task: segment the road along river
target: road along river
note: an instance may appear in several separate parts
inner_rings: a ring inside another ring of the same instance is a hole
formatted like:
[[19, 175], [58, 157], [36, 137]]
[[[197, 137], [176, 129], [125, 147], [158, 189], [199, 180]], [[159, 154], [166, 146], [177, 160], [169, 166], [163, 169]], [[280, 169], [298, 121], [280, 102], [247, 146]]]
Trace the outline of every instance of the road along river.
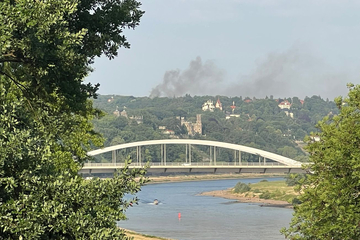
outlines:
[[[237, 182], [256, 183], [264, 178], [257, 178], [255, 179], [234, 179], [203, 181], [152, 184], [144, 186], [141, 191], [136, 195], [140, 198], [140, 203], [129, 209], [126, 214], [129, 220], [118, 222], [118, 226], [124, 228], [132, 230], [140, 233], [181, 240], [221, 240], [225, 239], [240, 240], [256, 240], [261, 239], [272, 240], [285, 239], [278, 231], [283, 227], [287, 228], [292, 216], [293, 210], [289, 209], [272, 207], [261, 207], [260, 204], [250, 203], [239, 203], [233, 200], [206, 196], [197, 195], [202, 192], [225, 189], [234, 187]], [[279, 180], [282, 178], [268, 178], [267, 181]], [[158, 205], [153, 204], [154, 199], [160, 200]]]

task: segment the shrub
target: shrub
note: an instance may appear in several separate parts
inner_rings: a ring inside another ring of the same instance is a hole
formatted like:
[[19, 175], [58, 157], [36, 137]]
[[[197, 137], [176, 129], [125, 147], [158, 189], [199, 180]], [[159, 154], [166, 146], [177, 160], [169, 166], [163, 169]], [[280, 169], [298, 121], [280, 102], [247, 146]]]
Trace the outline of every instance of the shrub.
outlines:
[[300, 183], [300, 181], [302, 181], [307, 178], [307, 175], [305, 174], [289, 174], [286, 178], [286, 182], [287, 186], [294, 186]]
[[254, 189], [253, 192], [255, 193], [259, 193], [262, 192], [258, 189]]
[[240, 182], [238, 182], [235, 186], [233, 192], [236, 193], [242, 193], [250, 191], [251, 187], [250, 189], [250, 186], [244, 183]]
[[268, 180], [264, 179], [259, 182], [268, 182]]
[[259, 197], [262, 199], [270, 199], [271, 197], [271, 195], [269, 191], [265, 191], [267, 192], [263, 192]]

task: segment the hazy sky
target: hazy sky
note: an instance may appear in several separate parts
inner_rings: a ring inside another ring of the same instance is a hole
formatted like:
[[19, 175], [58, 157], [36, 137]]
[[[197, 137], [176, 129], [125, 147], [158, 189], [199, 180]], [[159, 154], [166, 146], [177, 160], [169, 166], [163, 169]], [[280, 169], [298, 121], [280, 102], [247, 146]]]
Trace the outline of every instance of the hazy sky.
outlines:
[[143, 2], [142, 9], [146, 11], [139, 26], [134, 30], [126, 30], [125, 34], [131, 44], [131, 49], [120, 49], [119, 57], [110, 61], [104, 57], [97, 59], [94, 66], [96, 70], [86, 79], [93, 83], [101, 83], [99, 94], [109, 94], [143, 96], [180, 96], [188, 93], [192, 95], [216, 95], [262, 97], [273, 95], [275, 97], [309, 96], [316, 95], [332, 99], [337, 96], [347, 94], [346, 82], [360, 83], [360, 0], [226, 0], [222, 1], [208, 0], [153, 0]]

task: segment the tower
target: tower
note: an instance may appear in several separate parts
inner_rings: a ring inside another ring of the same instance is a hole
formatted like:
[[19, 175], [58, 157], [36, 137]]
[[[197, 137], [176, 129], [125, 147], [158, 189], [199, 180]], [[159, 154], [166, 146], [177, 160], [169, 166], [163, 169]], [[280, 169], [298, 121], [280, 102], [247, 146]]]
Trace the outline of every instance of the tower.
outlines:
[[196, 122], [193, 126], [194, 132], [199, 133], [201, 136], [202, 134], [202, 125], [201, 118], [201, 114], [197, 114], [196, 117], [197, 118]]
[[233, 104], [234, 105], [230, 106], [232, 110], [232, 114], [234, 114], [234, 111], [236, 107], [234, 102], [233, 100]]
[[215, 108], [217, 108], [221, 110], [222, 112], [222, 103], [221, 103], [219, 98], [218, 97], [216, 104], [215, 103]]

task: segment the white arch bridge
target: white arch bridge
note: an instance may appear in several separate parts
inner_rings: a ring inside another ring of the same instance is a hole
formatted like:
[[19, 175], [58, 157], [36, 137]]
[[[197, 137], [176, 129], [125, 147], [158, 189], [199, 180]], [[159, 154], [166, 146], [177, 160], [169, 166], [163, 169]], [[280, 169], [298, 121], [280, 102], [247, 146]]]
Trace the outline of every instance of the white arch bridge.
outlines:
[[[105, 153], [112, 152], [112, 163], [85, 163], [80, 173], [90, 174], [95, 173], [109, 173], [113, 172], [117, 169], [124, 167], [124, 163], [116, 163], [116, 156], [117, 150], [132, 148], [136, 147], [136, 160], [130, 166], [130, 168], [137, 168], [144, 167], [146, 163], [142, 159], [142, 154], [141, 147], [155, 145], [160, 145], [161, 158], [159, 162], [151, 162], [148, 171], [149, 173], [190, 172], [206, 172], [219, 173], [223, 172], [246, 173], [295, 173], [304, 172], [301, 167], [301, 163], [289, 158], [262, 150], [250, 147], [228, 143], [215, 141], [186, 139], [165, 139], [161, 140], [155, 140], [143, 141], [121, 144], [87, 152], [89, 156], [95, 156]], [[186, 150], [184, 162], [167, 162], [166, 146], [171, 144], [186, 145]], [[198, 145], [209, 146], [209, 161], [205, 162], [192, 162], [192, 145]], [[222, 148], [234, 150], [234, 157], [235, 161], [231, 162], [217, 162], [217, 148]], [[242, 153], [247, 153], [257, 155], [259, 160], [258, 162], [242, 162], [241, 157]]]

